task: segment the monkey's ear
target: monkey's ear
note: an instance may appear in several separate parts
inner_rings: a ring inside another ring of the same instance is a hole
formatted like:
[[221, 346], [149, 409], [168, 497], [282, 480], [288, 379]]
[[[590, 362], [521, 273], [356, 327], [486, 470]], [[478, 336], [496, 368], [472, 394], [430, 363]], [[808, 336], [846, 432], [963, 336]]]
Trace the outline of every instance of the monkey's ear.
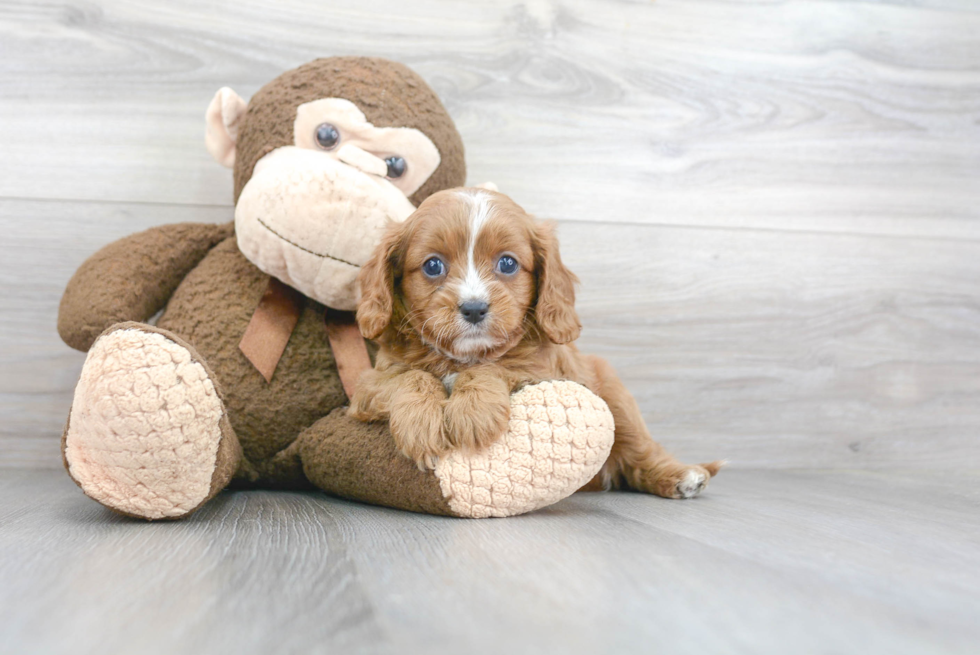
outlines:
[[559, 344], [569, 343], [579, 337], [581, 326], [575, 307], [575, 285], [578, 281], [577, 277], [562, 263], [555, 234], [553, 223], [540, 223], [536, 226], [534, 238], [535, 262], [537, 281], [537, 302], [535, 308], [535, 318], [538, 325], [552, 343]]
[[216, 93], [209, 106], [206, 113], [206, 134], [205, 139], [207, 148], [217, 162], [226, 167], [230, 168], [234, 165], [236, 150], [236, 142], [241, 118], [244, 116], [247, 104], [238, 94], [228, 87], [223, 87]]
[[402, 240], [403, 223], [397, 223], [390, 226], [381, 243], [374, 251], [369, 260], [363, 265], [358, 277], [358, 282], [360, 297], [357, 307], [356, 318], [361, 334], [367, 339], [376, 340], [385, 330], [391, 322], [394, 306], [395, 266]]

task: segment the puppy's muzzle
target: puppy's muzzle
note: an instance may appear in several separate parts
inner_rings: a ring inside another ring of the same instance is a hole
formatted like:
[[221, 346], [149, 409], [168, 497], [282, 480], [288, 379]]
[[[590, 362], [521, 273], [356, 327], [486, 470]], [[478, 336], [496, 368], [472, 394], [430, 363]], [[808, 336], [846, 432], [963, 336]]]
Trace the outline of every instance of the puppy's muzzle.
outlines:
[[473, 300], [464, 302], [459, 305], [459, 310], [465, 320], [474, 325], [478, 324], [484, 320], [490, 307], [486, 301]]

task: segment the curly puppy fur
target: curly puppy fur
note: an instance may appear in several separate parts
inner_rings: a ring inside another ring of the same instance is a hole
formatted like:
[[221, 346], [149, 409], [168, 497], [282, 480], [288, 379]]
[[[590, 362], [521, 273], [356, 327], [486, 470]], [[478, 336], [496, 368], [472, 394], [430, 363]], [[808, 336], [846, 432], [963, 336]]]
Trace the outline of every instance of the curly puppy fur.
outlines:
[[580, 335], [580, 323], [574, 307], [576, 277], [562, 263], [553, 224], [536, 221], [507, 196], [481, 188], [440, 191], [424, 201], [406, 222], [392, 226], [358, 278], [362, 295], [356, 316], [363, 335], [380, 343], [376, 367], [362, 377], [349, 409], [351, 416], [364, 421], [388, 420], [398, 449], [422, 468], [431, 468], [438, 457], [451, 449], [478, 450], [490, 445], [507, 430], [511, 393], [525, 385], [553, 379], [571, 380], [582, 384], [606, 401], [615, 418], [615, 443], [603, 470], [587, 488], [629, 488], [671, 498], [695, 497], [721, 466], [720, 462], [691, 466], [677, 461], [651, 438], [636, 402], [606, 361], [580, 353], [572, 342]]

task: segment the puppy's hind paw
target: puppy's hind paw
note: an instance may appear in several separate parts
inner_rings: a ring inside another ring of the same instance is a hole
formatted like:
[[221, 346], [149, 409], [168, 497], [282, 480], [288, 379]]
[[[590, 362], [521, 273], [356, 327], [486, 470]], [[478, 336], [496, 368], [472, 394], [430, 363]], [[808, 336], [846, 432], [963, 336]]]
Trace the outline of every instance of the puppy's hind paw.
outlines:
[[679, 482], [675, 486], [675, 498], [686, 499], [693, 498], [699, 495], [706, 486], [709, 477], [707, 473], [693, 468], [687, 471]]
[[700, 495], [706, 487], [710, 478], [714, 476], [725, 463], [721, 461], [698, 465], [687, 465], [676, 462], [668, 466], [657, 467], [641, 471], [631, 484], [635, 489], [652, 493], [665, 498], [680, 499], [687, 499], [694, 498]]
[[674, 487], [674, 498], [683, 499], [687, 499], [697, 497], [706, 487], [709, 479], [718, 473], [718, 471], [728, 462], [722, 461], [714, 462], [691, 467], [686, 470]]

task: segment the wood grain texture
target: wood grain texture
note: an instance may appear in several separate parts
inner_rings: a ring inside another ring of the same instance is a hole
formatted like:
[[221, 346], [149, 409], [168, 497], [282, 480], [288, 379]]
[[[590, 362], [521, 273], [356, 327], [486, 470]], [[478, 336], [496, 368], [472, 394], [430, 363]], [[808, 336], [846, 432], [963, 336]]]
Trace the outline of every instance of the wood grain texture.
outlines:
[[232, 219], [232, 208], [123, 203], [103, 203], [66, 201], [0, 200], [0, 232], [3, 236], [4, 255], [0, 263], [0, 345], [0, 467], [40, 466], [61, 467], [59, 443], [85, 354], [67, 348], [56, 332], [56, 317], [61, 294], [74, 271], [91, 254], [110, 241], [159, 224], [184, 221], [226, 222]]
[[223, 173], [209, 161], [202, 144], [204, 108], [218, 87], [230, 84], [246, 97], [282, 71], [321, 55], [376, 54], [405, 61], [433, 83], [458, 123], [467, 144], [472, 182], [491, 179], [537, 212], [573, 219], [978, 237], [976, 208], [980, 202], [980, 15], [975, 4], [960, 2], [881, 3], [676, 0], [653, 2], [547, 1], [466, 3], [373, 1], [353, 5], [300, 2], [103, 1], [59, 4], [3, 3], [0, 7], [0, 139], [6, 155], [0, 163], [0, 197], [15, 197], [228, 204], [230, 197]]
[[873, 654], [974, 653], [980, 634], [975, 618], [980, 610], [980, 499], [977, 476], [905, 476], [893, 473], [794, 471], [733, 471], [717, 479], [701, 499], [681, 502], [628, 493], [578, 494], [550, 508], [523, 517], [478, 521], [422, 516], [331, 499], [323, 495], [264, 492], [225, 493], [187, 521], [147, 524], [117, 517], [84, 496], [59, 472], [0, 471], [0, 651], [15, 653], [237, 653], [552, 653], [660, 652], [679, 653], [862, 653]]
[[538, 215], [560, 219], [565, 256], [582, 278], [583, 349], [609, 356], [636, 394], [657, 438], [685, 459], [731, 458], [734, 466], [806, 466], [980, 468], [980, 315], [980, 184], [980, 12], [974, 3], [952, 0], [871, 3], [674, 0], [639, 2], [588, 0], [466, 3], [370, 1], [353, 5], [298, 2], [0, 2], [0, 409], [0, 467], [60, 466], [57, 444], [83, 357], [60, 344], [54, 329], [58, 297], [75, 267], [111, 239], [167, 221], [230, 219], [231, 174], [211, 161], [203, 146], [203, 112], [216, 88], [228, 84], [246, 97], [283, 70], [324, 54], [369, 54], [401, 59], [418, 70], [440, 93], [464, 136], [472, 183], [491, 179]]
[[654, 436], [683, 459], [697, 462], [729, 457], [733, 466], [771, 467], [980, 468], [980, 261], [976, 243], [911, 238], [575, 223], [561, 225], [564, 258], [583, 280], [578, 304], [584, 325], [580, 348], [608, 357], [638, 400]]
[[[684, 459], [697, 462], [727, 457], [735, 467], [748, 467], [978, 468], [980, 457], [980, 303], [980, 259], [974, 242], [756, 230], [727, 230], [564, 221], [559, 229], [565, 261], [583, 280], [577, 303], [584, 325], [581, 349], [608, 357], [637, 398], [657, 439]], [[3, 302], [19, 320], [0, 336], [0, 418], [0, 463], [60, 467], [56, 440], [65, 419], [83, 355], [69, 350], [57, 339], [53, 318], [61, 288], [82, 259], [99, 244], [143, 227], [179, 219], [226, 221], [229, 208], [85, 203], [73, 219], [59, 218], [68, 202], [0, 201], [5, 216], [33, 215], [35, 219], [0, 223], [15, 245], [13, 259], [20, 272], [51, 280], [48, 287], [15, 284]], [[75, 220], [98, 222], [99, 228], [75, 243], [49, 242], [49, 233], [64, 230]]]

